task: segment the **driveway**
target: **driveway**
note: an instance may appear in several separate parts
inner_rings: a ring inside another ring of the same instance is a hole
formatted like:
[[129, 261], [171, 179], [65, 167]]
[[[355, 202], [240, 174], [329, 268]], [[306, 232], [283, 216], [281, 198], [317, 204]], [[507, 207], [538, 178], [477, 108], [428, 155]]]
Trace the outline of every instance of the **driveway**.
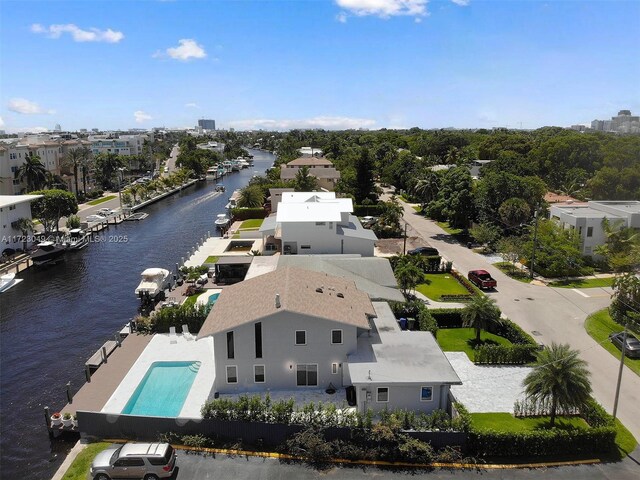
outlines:
[[[537, 342], [544, 344], [566, 343], [581, 352], [581, 357], [589, 363], [594, 396], [608, 411], [612, 413], [619, 364], [617, 360], [589, 336], [584, 329], [584, 321], [589, 314], [610, 305], [610, 288], [582, 289], [565, 289], [532, 285], [513, 280], [485, 261], [482, 256], [459, 244], [432, 221], [420, 216], [407, 204], [400, 201], [404, 209], [404, 219], [430, 245], [437, 248], [445, 258], [453, 260], [455, 268], [464, 273], [478, 267], [488, 270], [498, 282], [498, 290], [487, 294], [495, 299], [504, 314], [534, 336]], [[625, 366], [618, 408], [618, 418], [640, 440], [640, 378]]]

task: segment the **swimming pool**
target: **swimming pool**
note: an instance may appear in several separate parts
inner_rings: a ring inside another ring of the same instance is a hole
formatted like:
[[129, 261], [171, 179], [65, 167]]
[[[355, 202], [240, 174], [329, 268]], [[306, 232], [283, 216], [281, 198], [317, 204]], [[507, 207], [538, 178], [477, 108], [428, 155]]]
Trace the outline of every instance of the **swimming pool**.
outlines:
[[208, 299], [208, 304], [210, 307], [214, 305], [216, 302], [220, 294], [221, 293], [215, 293], [211, 295], [210, 295]]
[[202, 294], [198, 297], [196, 301], [196, 305], [202, 305], [202, 306], [206, 305], [211, 308], [216, 302], [222, 290], [217, 289], [215, 290], [210, 290]]
[[151, 366], [127, 403], [121, 413], [134, 415], [167, 417], [177, 417], [181, 410], [201, 365], [199, 361], [191, 362], [154, 362]]

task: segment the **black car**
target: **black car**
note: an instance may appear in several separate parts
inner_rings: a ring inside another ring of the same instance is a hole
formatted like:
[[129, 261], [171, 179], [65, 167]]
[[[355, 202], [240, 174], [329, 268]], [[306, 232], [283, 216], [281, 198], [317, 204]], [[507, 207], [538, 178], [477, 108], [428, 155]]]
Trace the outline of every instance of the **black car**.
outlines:
[[407, 252], [407, 254], [412, 255], [434, 256], [438, 256], [439, 255], [439, 251], [435, 248], [431, 247], [423, 246], [422, 247], [418, 247], [414, 249]]
[[[627, 333], [626, 343], [625, 350], [625, 355], [630, 358], [640, 358], [640, 341], [635, 336], [630, 333]], [[610, 334], [609, 337], [612, 343], [621, 350], [623, 344], [624, 332]]]

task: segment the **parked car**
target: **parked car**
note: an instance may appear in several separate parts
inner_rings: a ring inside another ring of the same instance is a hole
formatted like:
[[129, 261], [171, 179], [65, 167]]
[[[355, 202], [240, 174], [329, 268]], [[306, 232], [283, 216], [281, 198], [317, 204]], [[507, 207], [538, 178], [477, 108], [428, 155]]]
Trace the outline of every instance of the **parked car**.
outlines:
[[86, 217], [86, 221], [89, 223], [100, 222], [105, 222], [107, 221], [107, 217], [100, 214], [93, 214]]
[[[630, 358], [640, 358], [640, 341], [632, 334], [628, 332], [627, 335], [625, 349], [625, 355]], [[609, 335], [611, 342], [618, 348], [622, 351], [623, 340], [624, 336], [624, 332], [620, 332], [618, 333], [613, 333]]]
[[434, 256], [438, 256], [439, 252], [436, 248], [432, 247], [424, 246], [422, 246], [408, 251], [407, 254], [412, 255]]
[[479, 288], [484, 289], [491, 289], [497, 287], [497, 281], [491, 277], [491, 275], [485, 270], [473, 270], [468, 272], [468, 279]]
[[365, 216], [360, 219], [362, 225], [366, 228], [373, 226], [377, 220], [377, 218], [372, 216]]
[[90, 475], [93, 480], [107, 480], [119, 478], [132, 478], [148, 480], [154, 480], [171, 477], [176, 466], [176, 453], [173, 447], [167, 443], [128, 443], [123, 445], [115, 445], [104, 450], [95, 457], [90, 468]]
[[112, 216], [116, 214], [116, 211], [108, 208], [100, 208], [97, 212], [97, 214], [107, 217]]

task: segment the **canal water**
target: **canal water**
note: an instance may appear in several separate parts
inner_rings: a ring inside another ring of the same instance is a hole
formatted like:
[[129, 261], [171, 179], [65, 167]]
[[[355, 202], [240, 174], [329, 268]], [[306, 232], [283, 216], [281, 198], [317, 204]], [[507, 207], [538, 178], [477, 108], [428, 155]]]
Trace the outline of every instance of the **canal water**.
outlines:
[[52, 412], [66, 404], [66, 383], [71, 382], [72, 391], [77, 391], [84, 382], [84, 362], [131, 319], [137, 312], [138, 303], [134, 291], [145, 268], [160, 267], [172, 270], [206, 234], [216, 235], [214, 221], [216, 214], [225, 212], [224, 208], [233, 190], [245, 186], [255, 173], [263, 174], [274, 162], [273, 154], [253, 150], [255, 166], [225, 176], [222, 182], [227, 191], [219, 195], [214, 192], [215, 181], [201, 182], [144, 209], [150, 216], [141, 222], [125, 222], [102, 232], [95, 242], [78, 252], [69, 252], [61, 264], [42, 269], [31, 268], [18, 276], [24, 280], [0, 296], [0, 479], [49, 479], [60, 465], [73, 443], [49, 439], [45, 426], [44, 407], [49, 406]]

